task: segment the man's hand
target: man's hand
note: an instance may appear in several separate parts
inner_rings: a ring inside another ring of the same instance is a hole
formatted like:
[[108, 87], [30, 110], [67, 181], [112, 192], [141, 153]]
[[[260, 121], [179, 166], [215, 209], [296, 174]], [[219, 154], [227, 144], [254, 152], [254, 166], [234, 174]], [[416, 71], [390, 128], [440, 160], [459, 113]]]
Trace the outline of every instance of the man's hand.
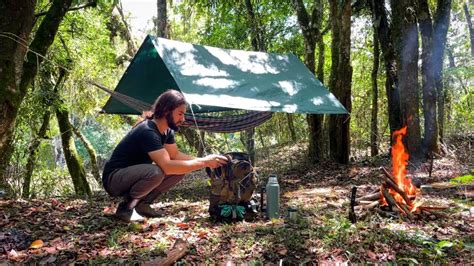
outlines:
[[219, 167], [226, 164], [228, 160], [227, 157], [220, 155], [212, 154], [202, 158], [206, 165], [206, 167], [215, 168]]

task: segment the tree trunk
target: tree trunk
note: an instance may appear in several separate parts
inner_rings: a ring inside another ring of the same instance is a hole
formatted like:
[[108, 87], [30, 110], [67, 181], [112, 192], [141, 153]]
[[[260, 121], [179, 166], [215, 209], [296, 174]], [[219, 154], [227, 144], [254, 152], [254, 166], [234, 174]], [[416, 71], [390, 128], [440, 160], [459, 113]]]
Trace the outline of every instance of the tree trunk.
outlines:
[[198, 132], [200, 133], [199, 135], [201, 140], [203, 141], [202, 145], [199, 145], [200, 149], [198, 149], [198, 153], [197, 156], [200, 157], [204, 156], [207, 151], [206, 152], [205, 148], [204, 144], [205, 146], [204, 140], [205, 142], [205, 132], [203, 131]]
[[394, 26], [393, 37], [394, 42], [397, 46], [397, 61], [399, 66], [398, 77], [399, 86], [400, 90], [401, 104], [402, 124], [407, 126], [407, 133], [404, 141], [411, 158], [416, 160], [421, 158], [421, 139], [419, 115], [419, 97], [418, 74], [418, 30], [414, 5], [411, 0], [392, 0], [392, 25]]
[[255, 143], [254, 138], [255, 132], [255, 128], [250, 128], [252, 129], [249, 129], [244, 132], [244, 136], [245, 146], [249, 155], [250, 159], [252, 163], [255, 162]]
[[[446, 88], [444, 91], [444, 98], [446, 110], [445, 113], [448, 122], [449, 121], [451, 120], [452, 103], [451, 98], [452, 98], [450, 94], [448, 94], [448, 90]], [[445, 49], [447, 52], [449, 64], [449, 68], [447, 69], [455, 69], [456, 67], [454, 57], [450, 48]], [[451, 74], [449, 77], [448, 75], [448, 79], [447, 83], [449, 88], [451, 86], [448, 84], [453, 84], [454, 82], [454, 77], [453, 79]]]
[[41, 142], [41, 140], [45, 138], [47, 130], [49, 126], [51, 114], [51, 110], [46, 110], [43, 116], [43, 121], [41, 126], [37, 134], [34, 138], [29, 147], [29, 154], [26, 166], [25, 174], [23, 179], [22, 196], [24, 198], [29, 198], [30, 194], [30, 188], [32, 176], [36, 161], [37, 157], [38, 148]]
[[85, 147], [88, 153], [90, 159], [91, 171], [92, 174], [94, 178], [98, 183], [98, 184], [102, 184], [102, 180], [99, 167], [98, 165], [96, 152], [93, 146], [87, 138], [81, 133], [79, 129], [72, 125], [71, 126], [74, 133], [81, 141]]
[[400, 98], [400, 93], [398, 83], [398, 66], [396, 60], [396, 53], [394, 45], [392, 29], [389, 24], [385, 7], [385, 1], [377, 0], [370, 0], [374, 27], [376, 27], [379, 41], [384, 59], [386, 76], [385, 88], [388, 102], [388, 112], [390, 131], [391, 134], [402, 127], [401, 119]]
[[168, 33], [167, 26], [167, 0], [157, 0], [157, 9], [156, 28], [156, 32], [158, 37], [167, 38], [169, 38]]
[[437, 93], [435, 85], [433, 62], [433, 28], [431, 16], [427, 0], [420, 0], [418, 3], [417, 15], [418, 17], [420, 30], [422, 38], [422, 80], [423, 102], [424, 126], [424, 133], [423, 150], [425, 158], [431, 158], [434, 153], [438, 153], [438, 140], [437, 111]]
[[378, 86], [377, 81], [379, 64], [380, 60], [379, 57], [380, 53], [378, 35], [374, 26], [373, 40], [374, 50], [373, 67], [371, 75], [372, 85], [372, 97], [371, 120], [371, 132], [370, 136], [371, 148], [371, 156], [376, 156], [378, 153], [378, 124], [377, 126], [378, 118]]
[[[251, 34], [251, 43], [254, 50], [264, 52], [267, 50], [265, 40], [263, 33], [262, 28], [256, 15], [252, 4], [250, 0], [245, 0], [245, 4], [247, 12], [247, 20], [250, 28]], [[255, 129], [253, 128], [245, 131], [245, 145], [250, 157], [251, 161], [255, 163], [255, 142], [254, 138], [255, 136]]]
[[471, 17], [467, 3], [467, 0], [463, 5], [463, 9], [465, 14], [466, 22], [467, 22], [469, 31], [470, 39], [471, 56], [474, 58], [474, 29], [472, 23]]
[[[24, 58], [27, 48], [19, 43], [23, 42], [19, 39], [27, 40], [32, 29], [34, 18], [35, 1], [26, 1], [8, 0], [0, 2], [0, 99], [0, 181], [0, 188], [8, 188], [3, 176], [9, 161], [11, 153], [11, 144], [16, 116], [16, 114], [21, 103], [21, 97], [19, 89], [19, 82], [22, 76]], [[20, 20], [15, 20], [11, 18], [23, 18]]]
[[[321, 0], [315, 0], [312, 9], [312, 14], [309, 15], [302, 0], [293, 0], [293, 6], [295, 10], [300, 28], [304, 39], [305, 55], [305, 64], [312, 73], [315, 74], [315, 49], [318, 38], [322, 42], [320, 26], [321, 26], [322, 16], [322, 10], [323, 6]], [[323, 134], [323, 116], [321, 115], [309, 114], [311, 115], [307, 115], [307, 120], [310, 131], [308, 153], [308, 157], [311, 162], [318, 162], [324, 158], [323, 141], [324, 141]], [[320, 55], [324, 57], [324, 54]]]
[[[350, 64], [351, 12], [351, 1], [347, 0], [340, 1], [338, 0], [329, 0], [331, 13], [332, 33], [333, 38], [331, 47], [332, 57], [330, 87], [333, 93], [349, 112], [351, 112], [351, 94], [352, 68]], [[330, 156], [340, 163], [346, 164], [349, 162], [350, 146], [350, 115], [332, 115], [330, 118]]]
[[60, 107], [56, 109], [56, 115], [60, 131], [63, 149], [64, 154], [67, 166], [72, 179], [76, 195], [81, 196], [91, 196], [91, 190], [87, 181], [84, 167], [82, 161], [77, 152], [73, 137], [73, 129], [71, 124], [69, 120], [69, 114], [67, 110]]
[[122, 38], [126, 41], [127, 45], [127, 54], [129, 58], [133, 58], [137, 50], [136, 46], [131, 34], [131, 29], [126, 20], [123, 11], [123, 9], [121, 1], [119, 1], [116, 6], [117, 9], [120, 15], [121, 22], [123, 23], [123, 26], [119, 27], [120, 34]]
[[451, 6], [451, 0], [438, 0], [434, 21], [434, 31], [433, 54], [433, 63], [435, 84], [437, 92], [438, 122], [438, 129], [440, 142], [444, 143], [445, 106], [445, 90], [443, 86], [443, 65], [444, 53], [446, 49], [447, 32], [449, 27]]
[[325, 46], [323, 38], [323, 36], [322, 35], [318, 42], [318, 64], [316, 74], [317, 72], [317, 77], [324, 85], [324, 72], [325, 54]]
[[180, 135], [181, 133], [192, 148], [193, 147], [197, 152], [198, 157], [203, 155], [205, 151], [205, 147], [202, 145], [205, 145], [205, 140], [204, 138], [200, 139], [200, 135], [198, 134], [196, 130], [189, 128], [185, 128], [181, 127], [179, 131]]
[[[12, 138], [18, 110], [26, 94], [27, 89], [36, 75], [38, 66], [42, 63], [43, 58], [33, 53], [27, 53], [27, 61], [24, 61], [26, 50], [25, 43], [21, 40], [28, 40], [33, 26], [34, 16], [35, 1], [14, 1], [8, 0], [0, 2], [0, 30], [2, 39], [0, 49], [0, 166], [0, 187], [3, 182], [3, 172], [8, 164], [10, 159], [12, 148]], [[68, 9], [72, 0], [55, 0], [52, 4], [37, 30], [34, 38], [29, 47], [29, 49], [41, 55], [45, 55], [53, 41], [58, 29], [59, 25]]]
[[252, 36], [251, 42], [252, 46], [255, 51], [260, 51], [265, 52], [267, 49], [262, 27], [254, 11], [254, 9], [251, 0], [245, 0], [245, 4], [247, 12], [247, 17], [249, 25], [251, 32], [251, 38]]
[[[30, 190], [31, 180], [35, 165], [37, 157], [38, 148], [41, 143], [41, 140], [45, 138], [47, 130], [49, 126], [51, 115], [51, 111], [50, 107], [53, 101], [52, 97], [44, 96], [43, 100], [44, 106], [42, 107], [45, 110], [43, 115], [42, 124], [38, 132], [29, 147], [29, 154], [26, 166], [26, 171], [23, 180], [22, 198], [28, 198], [30, 195]], [[43, 90], [45, 95], [51, 95], [51, 89], [56, 94], [64, 79], [66, 72], [63, 70], [59, 72], [58, 80], [52, 89], [50, 83], [42, 85], [41, 90]], [[52, 73], [46, 73], [49, 75]]]
[[290, 132], [290, 136], [291, 140], [293, 143], [296, 142], [296, 132], [293, 119], [294, 116], [291, 114], [287, 113], [286, 115], [288, 123], [288, 127]]
[[[317, 124], [314, 127], [315, 131], [320, 133], [314, 135], [314, 137], [319, 142], [315, 144], [319, 147], [320, 151], [316, 151], [320, 153], [319, 158], [326, 158], [329, 153], [328, 141], [329, 139], [329, 131], [328, 133], [329, 128], [328, 124], [323, 121], [327, 121], [329, 117], [328, 115], [312, 115], [320, 121], [313, 121]], [[316, 74], [317, 72], [317, 77], [324, 85], [324, 75], [325, 53], [325, 46], [323, 38], [323, 32], [319, 38], [318, 45], [318, 64]], [[319, 126], [317, 125], [319, 122]]]

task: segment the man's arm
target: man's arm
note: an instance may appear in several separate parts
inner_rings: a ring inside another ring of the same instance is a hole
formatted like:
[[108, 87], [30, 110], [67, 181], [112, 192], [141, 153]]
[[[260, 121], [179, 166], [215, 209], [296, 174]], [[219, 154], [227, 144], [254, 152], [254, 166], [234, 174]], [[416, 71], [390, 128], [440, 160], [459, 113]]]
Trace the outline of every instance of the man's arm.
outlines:
[[[196, 158], [188, 160], [181, 160], [171, 159], [170, 155], [166, 149], [160, 149], [148, 153], [151, 159], [163, 170], [166, 175], [179, 174], [183, 174], [191, 172], [205, 167], [216, 168], [226, 163], [227, 158], [221, 155], [209, 155], [205, 157], [201, 158]], [[175, 156], [179, 156], [177, 153]]]
[[171, 160], [191, 160], [196, 159], [196, 157], [186, 154], [183, 153], [179, 151], [176, 143], [172, 143], [174, 144], [165, 144], [164, 146], [170, 156]]

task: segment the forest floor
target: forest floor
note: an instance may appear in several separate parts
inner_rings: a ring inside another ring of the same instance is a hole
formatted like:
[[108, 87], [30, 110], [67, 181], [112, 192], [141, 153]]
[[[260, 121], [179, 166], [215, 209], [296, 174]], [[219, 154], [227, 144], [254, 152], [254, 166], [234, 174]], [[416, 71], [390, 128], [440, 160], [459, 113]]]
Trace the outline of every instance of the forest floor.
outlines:
[[[384, 215], [380, 212], [369, 212], [358, 217], [357, 223], [353, 224], [348, 220], [349, 200], [352, 186], [358, 186], [358, 195], [365, 195], [382, 184], [380, 166], [390, 169], [390, 158], [386, 155], [352, 163], [345, 166], [327, 162], [310, 166], [304, 163], [305, 152], [301, 144], [274, 148], [266, 152], [265, 159], [258, 162], [261, 177], [271, 172], [277, 173], [282, 191], [281, 219], [268, 221], [261, 215], [251, 222], [239, 222], [231, 224], [217, 224], [210, 221], [207, 213], [209, 188], [204, 172], [195, 172], [152, 206], [165, 210], [167, 217], [128, 224], [117, 220], [112, 216], [119, 199], [113, 199], [98, 191], [90, 200], [66, 198], [52, 198], [40, 200], [16, 200], [0, 199], [0, 243], [2, 232], [21, 232], [20, 236], [30, 248], [3, 252], [0, 245], [0, 264], [7, 263], [64, 264], [68, 263], [93, 264], [159, 264], [179, 238], [184, 241], [189, 248], [177, 264], [210, 263], [252, 264], [349, 263], [385, 262], [410, 263], [474, 264], [474, 225], [473, 182], [453, 189], [419, 192], [417, 199], [423, 201], [423, 205], [446, 207], [429, 215], [410, 220], [403, 217]], [[464, 138], [449, 147], [449, 152], [445, 157], [434, 159], [432, 175], [428, 177], [427, 164], [410, 165], [409, 174], [418, 182], [424, 184], [446, 182], [463, 175], [474, 174], [473, 140]], [[289, 222], [284, 216], [289, 205], [298, 207], [298, 219]], [[29, 246], [33, 240], [42, 240], [35, 242], [36, 247]]]

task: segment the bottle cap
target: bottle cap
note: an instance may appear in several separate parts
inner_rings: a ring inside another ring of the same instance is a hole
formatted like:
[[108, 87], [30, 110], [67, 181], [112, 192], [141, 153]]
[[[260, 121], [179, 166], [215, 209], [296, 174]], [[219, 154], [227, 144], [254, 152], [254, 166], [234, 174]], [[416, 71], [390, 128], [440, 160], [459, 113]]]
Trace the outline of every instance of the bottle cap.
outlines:
[[275, 175], [271, 176], [273, 175], [269, 176], [269, 178], [268, 182], [271, 183], [278, 183], [277, 177]]

